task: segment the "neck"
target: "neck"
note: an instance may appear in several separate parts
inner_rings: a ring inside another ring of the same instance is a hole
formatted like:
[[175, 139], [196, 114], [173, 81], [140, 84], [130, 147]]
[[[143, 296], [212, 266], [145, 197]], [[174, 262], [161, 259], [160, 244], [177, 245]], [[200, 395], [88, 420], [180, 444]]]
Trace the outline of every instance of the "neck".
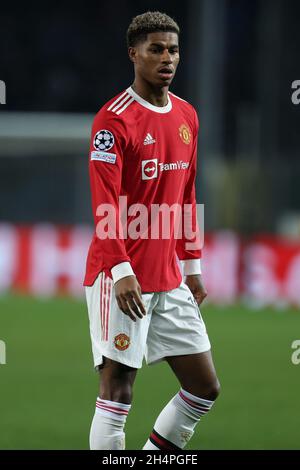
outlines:
[[131, 86], [134, 91], [145, 100], [155, 106], [162, 107], [166, 106], [168, 102], [168, 86], [163, 87], [161, 88], [155, 87], [149, 83], [140, 79], [136, 76], [133, 83]]

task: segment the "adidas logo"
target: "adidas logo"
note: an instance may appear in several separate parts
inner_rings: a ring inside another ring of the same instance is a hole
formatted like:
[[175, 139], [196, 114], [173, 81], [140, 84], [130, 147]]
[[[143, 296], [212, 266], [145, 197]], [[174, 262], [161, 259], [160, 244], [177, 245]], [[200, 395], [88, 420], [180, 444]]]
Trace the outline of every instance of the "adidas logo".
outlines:
[[144, 145], [147, 145], [155, 143], [157, 141], [150, 135], [152, 134], [148, 133], [147, 134], [144, 140]]

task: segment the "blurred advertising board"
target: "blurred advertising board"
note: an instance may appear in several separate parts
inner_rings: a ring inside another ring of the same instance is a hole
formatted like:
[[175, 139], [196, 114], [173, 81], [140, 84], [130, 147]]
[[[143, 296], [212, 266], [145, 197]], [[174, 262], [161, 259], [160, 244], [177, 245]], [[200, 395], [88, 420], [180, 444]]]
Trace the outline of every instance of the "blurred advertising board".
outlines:
[[[204, 247], [202, 264], [204, 281], [209, 294], [208, 301], [218, 304], [230, 304], [241, 299], [256, 308], [268, 305], [283, 307], [290, 305], [300, 307], [300, 241], [290, 240], [269, 235], [259, 235], [246, 239], [230, 231], [206, 234]], [[29, 226], [14, 225], [3, 222], [0, 226], [0, 292], [13, 291], [39, 296], [51, 296], [63, 294], [79, 297], [84, 295], [83, 283], [86, 256], [93, 232], [91, 226], [81, 225], [63, 227], [50, 224], [40, 224]]]

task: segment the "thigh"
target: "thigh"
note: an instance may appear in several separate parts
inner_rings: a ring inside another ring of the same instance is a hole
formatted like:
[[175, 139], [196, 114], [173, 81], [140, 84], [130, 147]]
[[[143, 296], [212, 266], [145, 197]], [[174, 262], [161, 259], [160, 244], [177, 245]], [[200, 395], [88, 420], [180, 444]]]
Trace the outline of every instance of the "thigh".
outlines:
[[103, 363], [98, 367], [101, 383], [108, 382], [112, 384], [125, 384], [133, 386], [136, 376], [138, 369], [130, 367], [126, 365], [105, 357], [104, 356]]
[[118, 362], [105, 357], [103, 357], [103, 361], [99, 368], [100, 380], [99, 397], [104, 400], [112, 401], [120, 403], [126, 403], [130, 404], [132, 400], [132, 390], [138, 369], [130, 367]]
[[183, 389], [193, 394], [204, 398], [209, 396], [218, 394], [219, 384], [212, 356], [211, 351], [207, 351], [202, 353], [187, 355], [167, 357], [166, 360], [175, 374]]

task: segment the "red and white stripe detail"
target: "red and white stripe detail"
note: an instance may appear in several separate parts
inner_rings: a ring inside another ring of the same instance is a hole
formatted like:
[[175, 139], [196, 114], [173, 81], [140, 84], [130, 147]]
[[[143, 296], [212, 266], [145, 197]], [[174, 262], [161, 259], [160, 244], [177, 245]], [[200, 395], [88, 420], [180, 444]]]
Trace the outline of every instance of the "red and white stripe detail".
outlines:
[[96, 411], [101, 414], [104, 415], [109, 416], [115, 419], [118, 419], [124, 421], [126, 418], [130, 410], [131, 406], [126, 404], [114, 402], [106, 400], [102, 400], [99, 398], [97, 398], [96, 405]]
[[109, 318], [110, 316], [111, 301], [113, 281], [102, 272], [100, 278], [100, 307], [101, 329], [101, 337], [102, 341], [108, 341]]
[[180, 448], [162, 436], [154, 429], [150, 435], [149, 439], [150, 441], [157, 449], [162, 450], [175, 450], [180, 449]]
[[211, 409], [213, 401], [211, 404], [207, 404], [207, 400], [197, 399], [200, 401], [195, 401], [186, 395], [186, 393], [181, 390], [180, 389], [179, 396], [180, 398], [195, 411], [201, 416], [205, 414]]
[[126, 91], [118, 97], [107, 109], [117, 114], [118, 115], [122, 113], [134, 100], [134, 97], [133, 97]]

